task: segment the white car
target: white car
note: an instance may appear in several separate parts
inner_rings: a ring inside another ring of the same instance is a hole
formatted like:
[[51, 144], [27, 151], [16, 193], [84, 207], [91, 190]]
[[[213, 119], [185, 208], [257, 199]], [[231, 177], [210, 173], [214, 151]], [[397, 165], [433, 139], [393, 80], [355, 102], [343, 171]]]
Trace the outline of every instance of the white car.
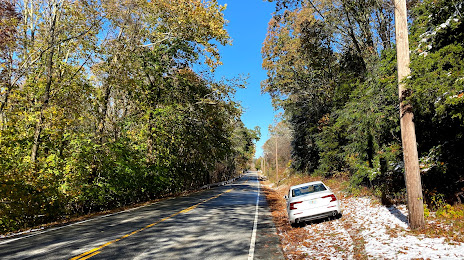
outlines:
[[316, 182], [312, 182], [289, 187], [289, 193], [285, 197], [287, 201], [287, 210], [289, 221], [291, 225], [302, 223], [311, 220], [329, 217], [341, 217], [342, 211], [340, 202], [332, 191], [321, 181], [317, 181]]

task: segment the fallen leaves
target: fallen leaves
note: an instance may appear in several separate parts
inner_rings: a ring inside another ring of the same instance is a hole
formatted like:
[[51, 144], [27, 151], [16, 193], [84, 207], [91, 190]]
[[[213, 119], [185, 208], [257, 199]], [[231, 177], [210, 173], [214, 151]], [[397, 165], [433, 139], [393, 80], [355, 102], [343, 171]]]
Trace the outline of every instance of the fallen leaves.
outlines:
[[[371, 197], [353, 197], [342, 195], [338, 196], [345, 208], [342, 219], [314, 221], [303, 227], [293, 228], [289, 225], [286, 210], [286, 202], [283, 197], [288, 190], [288, 185], [275, 188], [263, 187], [279, 234], [284, 253], [287, 259], [425, 259], [441, 257], [450, 258], [464, 258], [464, 244], [460, 242], [462, 238], [462, 232], [450, 233], [457, 230], [453, 226], [436, 220], [428, 223], [426, 228], [420, 232], [409, 230], [407, 223], [407, 209], [403, 206], [385, 207]], [[463, 230], [462, 223], [453, 223], [459, 230]], [[436, 229], [448, 230], [448, 234]], [[289, 182], [290, 186], [295, 183]]]

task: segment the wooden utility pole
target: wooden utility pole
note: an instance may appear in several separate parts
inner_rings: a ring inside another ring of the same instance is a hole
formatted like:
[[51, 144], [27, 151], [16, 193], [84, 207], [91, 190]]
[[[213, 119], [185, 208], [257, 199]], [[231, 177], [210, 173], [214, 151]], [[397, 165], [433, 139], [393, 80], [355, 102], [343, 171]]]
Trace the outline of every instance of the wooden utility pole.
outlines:
[[278, 149], [277, 138], [277, 134], [275, 137], [275, 151], [276, 159], [275, 157], [276, 169], [276, 181], [277, 187], [279, 183], [278, 162]]
[[261, 169], [263, 174], [265, 174], [264, 171], [264, 153], [261, 161]]
[[269, 170], [266, 171], [266, 154], [264, 154], [264, 167], [268, 181], [270, 179]]
[[409, 64], [410, 60], [409, 55], [406, 0], [395, 0], [395, 18], [396, 38], [397, 50], [399, 91], [400, 107], [400, 121], [402, 141], [405, 172], [405, 179], [407, 192], [407, 196], [409, 216], [409, 225], [411, 229], [421, 228], [425, 225], [424, 216], [423, 200], [422, 189], [415, 132], [415, 128], [413, 120], [413, 113], [411, 105], [406, 103], [405, 100], [410, 94], [402, 81], [410, 74]]
[[263, 151], [263, 174], [267, 175], [266, 174], [266, 155]]

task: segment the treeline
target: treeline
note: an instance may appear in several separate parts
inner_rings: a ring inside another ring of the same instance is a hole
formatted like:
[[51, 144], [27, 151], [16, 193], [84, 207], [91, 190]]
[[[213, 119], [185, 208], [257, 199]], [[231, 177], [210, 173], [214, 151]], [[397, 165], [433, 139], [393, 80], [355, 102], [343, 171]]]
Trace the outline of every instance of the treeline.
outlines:
[[[398, 89], [394, 32], [394, 9], [392, 1], [376, 0], [351, 1], [275, 0], [277, 9], [269, 24], [268, 34], [262, 48], [263, 66], [267, 71], [268, 78], [262, 83], [262, 90], [270, 94], [276, 107], [285, 109], [284, 120], [292, 130], [292, 167], [300, 172], [330, 176], [342, 173], [349, 176], [353, 187], [366, 186], [371, 187], [387, 201], [401, 199], [405, 192], [404, 171], [400, 131]], [[432, 0], [408, 1], [410, 28], [411, 75], [406, 82], [410, 96], [407, 101], [413, 105], [422, 179], [425, 200], [432, 208], [443, 202], [461, 202], [464, 198], [464, 172], [461, 167], [464, 156], [464, 27], [463, 21], [464, 1]]]
[[0, 85], [0, 231], [5, 232], [58, 219], [62, 217], [111, 208], [197, 188], [205, 184], [232, 178], [247, 165], [254, 152], [254, 142], [259, 136], [259, 129], [250, 130], [240, 121], [241, 109], [233, 96], [235, 89], [244, 85], [241, 79], [216, 81], [212, 73], [221, 62], [217, 44], [225, 45], [230, 43], [223, 15], [224, 6], [220, 6], [216, 0], [101, 1], [97, 0], [30, 0], [18, 1], [0, 0], [0, 7]]
[[292, 131], [286, 120], [278, 122], [274, 125], [269, 126], [270, 137], [263, 145], [263, 156], [255, 160], [255, 167], [263, 173], [271, 182], [278, 183], [296, 171], [291, 168], [292, 158]]

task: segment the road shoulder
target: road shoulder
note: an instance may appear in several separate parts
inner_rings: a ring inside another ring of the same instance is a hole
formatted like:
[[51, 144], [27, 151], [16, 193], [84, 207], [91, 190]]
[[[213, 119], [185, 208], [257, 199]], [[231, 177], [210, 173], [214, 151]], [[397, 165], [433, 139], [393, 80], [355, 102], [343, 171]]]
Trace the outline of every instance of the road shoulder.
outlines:
[[256, 247], [255, 252], [254, 259], [268, 259], [270, 260], [285, 259], [278, 234], [268, 205], [265, 197], [264, 191], [260, 191], [263, 193], [260, 195], [259, 208], [259, 219], [257, 227], [257, 234]]

